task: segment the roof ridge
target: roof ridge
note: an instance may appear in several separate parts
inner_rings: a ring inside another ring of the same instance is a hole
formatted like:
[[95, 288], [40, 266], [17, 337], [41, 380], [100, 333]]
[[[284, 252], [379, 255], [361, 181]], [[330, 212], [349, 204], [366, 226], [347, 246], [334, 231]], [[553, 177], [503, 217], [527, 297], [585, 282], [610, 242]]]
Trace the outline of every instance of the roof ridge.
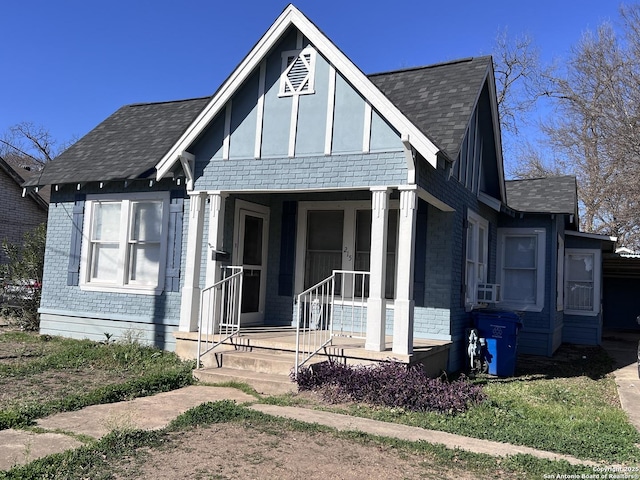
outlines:
[[143, 106], [158, 105], [175, 103], [195, 101], [196, 100], [202, 100], [211, 98], [211, 96], [204, 96], [200, 97], [196, 97], [183, 99], [171, 100], [162, 101], [148, 102], [139, 102], [125, 105], [122, 107], [136, 107]]
[[412, 71], [435, 68], [445, 66], [471, 62], [478, 59], [490, 58], [490, 55], [484, 55], [486, 56], [468, 57], [426, 65], [405, 68], [385, 71], [368, 74], [367, 73], [367, 77], [371, 77], [375, 76]]
[[504, 181], [507, 182], [521, 182], [523, 181], [542, 180], [556, 179], [563, 178], [571, 178], [576, 179], [576, 175], [566, 174], [564, 175], [552, 175], [540, 177], [530, 178], [525, 178], [509, 179]]

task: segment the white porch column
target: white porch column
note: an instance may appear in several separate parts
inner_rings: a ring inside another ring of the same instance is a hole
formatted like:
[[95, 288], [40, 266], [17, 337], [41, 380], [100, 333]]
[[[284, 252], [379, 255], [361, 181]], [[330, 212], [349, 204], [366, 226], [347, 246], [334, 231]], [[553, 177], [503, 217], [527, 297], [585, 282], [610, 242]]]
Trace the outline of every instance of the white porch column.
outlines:
[[395, 287], [394, 316], [393, 353], [405, 355], [413, 353], [413, 346], [414, 311], [413, 282], [414, 271], [413, 262], [415, 247], [415, 240], [417, 200], [417, 193], [415, 185], [400, 187], [400, 201], [397, 264], [397, 273]]
[[208, 242], [206, 269], [206, 281], [205, 286], [209, 286], [221, 279], [221, 262], [216, 260], [215, 251], [222, 251], [224, 230], [225, 202], [227, 194], [217, 191], [212, 192], [208, 192], [209, 204], [209, 219]]
[[386, 187], [372, 187], [372, 212], [371, 235], [370, 266], [370, 278], [369, 297], [367, 303], [367, 323], [365, 349], [375, 351], [385, 351], [386, 310], [385, 287], [387, 240], [388, 208], [390, 189]]
[[187, 248], [184, 285], [182, 289], [180, 319], [179, 331], [188, 332], [197, 330], [201, 289], [199, 283], [200, 277], [203, 236], [204, 214], [205, 206], [206, 192], [190, 192], [190, 205], [188, 229]]

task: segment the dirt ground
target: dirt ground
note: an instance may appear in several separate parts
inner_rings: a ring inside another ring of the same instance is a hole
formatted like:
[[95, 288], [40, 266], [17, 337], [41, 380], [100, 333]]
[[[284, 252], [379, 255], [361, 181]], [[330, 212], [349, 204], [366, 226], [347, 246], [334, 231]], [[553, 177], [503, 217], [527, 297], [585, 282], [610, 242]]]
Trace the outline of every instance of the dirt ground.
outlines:
[[[444, 479], [482, 479], [452, 465], [445, 469], [433, 467], [430, 458], [375, 445], [366, 445], [322, 433], [311, 434], [302, 432], [273, 431], [267, 432], [232, 424], [225, 424], [196, 429], [172, 435], [171, 445], [160, 449], [148, 450], [134, 459], [123, 459], [116, 467], [116, 479], [138, 479], [171, 480], [179, 478], [202, 479], [308, 479], [381, 480], [433, 478]], [[495, 473], [485, 478], [499, 478]]]

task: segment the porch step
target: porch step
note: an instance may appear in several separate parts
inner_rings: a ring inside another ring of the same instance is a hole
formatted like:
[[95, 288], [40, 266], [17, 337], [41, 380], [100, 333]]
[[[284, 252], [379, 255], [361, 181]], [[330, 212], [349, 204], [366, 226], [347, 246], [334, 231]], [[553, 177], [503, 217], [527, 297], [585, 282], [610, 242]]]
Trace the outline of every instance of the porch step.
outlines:
[[218, 364], [221, 367], [255, 372], [288, 376], [295, 365], [295, 355], [289, 352], [239, 351], [232, 351], [230, 352], [222, 352], [217, 354]]
[[248, 384], [259, 393], [269, 395], [277, 395], [290, 393], [294, 393], [298, 390], [296, 384], [291, 381], [288, 375], [268, 373], [259, 373], [246, 370], [235, 369], [226, 367], [210, 368], [197, 369], [193, 371], [193, 376], [200, 381], [210, 383], [215, 383], [230, 382], [234, 381]]

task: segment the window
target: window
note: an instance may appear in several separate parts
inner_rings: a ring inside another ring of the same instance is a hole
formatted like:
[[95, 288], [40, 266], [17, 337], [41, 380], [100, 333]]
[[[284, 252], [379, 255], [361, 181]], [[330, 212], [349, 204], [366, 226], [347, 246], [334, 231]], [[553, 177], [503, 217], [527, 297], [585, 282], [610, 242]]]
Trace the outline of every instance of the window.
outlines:
[[288, 96], [314, 93], [315, 50], [309, 46], [302, 50], [286, 51], [282, 53], [282, 72], [280, 83], [279, 96]]
[[130, 293], [157, 294], [161, 293], [164, 280], [164, 268], [167, 244], [168, 216], [168, 195], [160, 193], [141, 193], [132, 195], [125, 199], [112, 195], [94, 196], [87, 199], [84, 230], [86, 233], [82, 249], [81, 278], [80, 284], [82, 289], [104, 291], [121, 291]]
[[466, 282], [465, 305], [472, 306], [477, 303], [477, 288], [479, 283], [487, 283], [488, 241], [488, 221], [473, 212], [468, 212], [468, 222], [466, 244], [466, 270], [465, 274]]
[[598, 314], [600, 309], [600, 250], [566, 249], [565, 254], [565, 313], [571, 314], [594, 315]]
[[499, 229], [498, 233], [500, 253], [498, 261], [501, 280], [502, 305], [519, 310], [541, 311], [544, 306], [544, 272], [545, 250], [545, 229]]
[[[371, 231], [371, 206], [369, 202], [302, 202], [299, 207], [299, 227], [298, 235], [299, 241], [297, 258], [305, 259], [297, 264], [297, 292], [301, 291], [310, 287], [330, 276], [333, 270], [370, 271]], [[385, 296], [389, 299], [394, 299], [395, 287], [396, 261], [398, 229], [398, 217], [397, 202], [389, 209], [387, 242]], [[355, 295], [360, 296], [364, 287], [364, 295], [368, 296], [368, 284], [363, 286], [359, 281], [355, 286]], [[336, 287], [339, 291], [341, 287], [338, 278]]]

